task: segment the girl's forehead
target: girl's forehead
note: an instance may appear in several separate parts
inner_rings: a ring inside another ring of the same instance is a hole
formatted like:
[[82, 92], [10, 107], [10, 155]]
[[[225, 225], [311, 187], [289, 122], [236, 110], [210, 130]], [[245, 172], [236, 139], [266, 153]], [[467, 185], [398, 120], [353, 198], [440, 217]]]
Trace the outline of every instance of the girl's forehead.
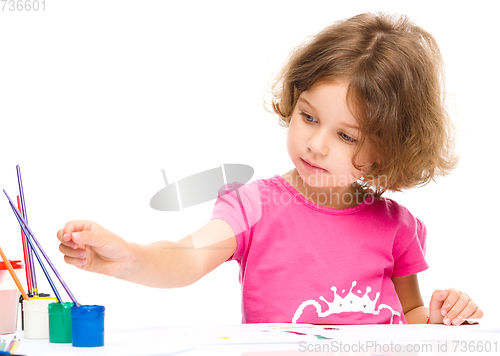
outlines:
[[303, 92], [304, 93], [314, 93], [320, 91], [338, 91], [347, 92], [347, 88], [349, 87], [349, 81], [345, 80], [320, 80], [313, 84], [310, 88]]
[[332, 106], [332, 105], [337, 107], [340, 106], [347, 108], [347, 94], [349, 83], [347, 82], [341, 82], [337, 81], [333, 82], [329, 81], [330, 82], [322, 82], [316, 83], [308, 89], [300, 94], [298, 100], [305, 101], [313, 105], [320, 105], [320, 104], [324, 107]]
[[330, 111], [341, 112], [347, 115], [350, 113], [347, 103], [347, 93], [348, 83], [340, 83], [336, 82], [332, 83], [320, 83], [301, 93], [298, 99], [299, 102], [306, 104], [312, 108], [319, 111]]

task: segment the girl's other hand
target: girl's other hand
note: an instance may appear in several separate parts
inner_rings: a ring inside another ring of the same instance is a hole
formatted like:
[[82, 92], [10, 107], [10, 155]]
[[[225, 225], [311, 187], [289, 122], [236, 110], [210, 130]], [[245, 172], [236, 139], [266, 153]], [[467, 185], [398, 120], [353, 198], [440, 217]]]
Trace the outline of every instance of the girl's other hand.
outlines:
[[132, 247], [127, 242], [117, 235], [105, 229], [93, 221], [78, 220], [69, 222], [65, 226], [65, 227], [57, 232], [57, 237], [61, 242], [59, 249], [63, 253], [66, 263], [88, 271], [95, 272], [111, 276], [118, 276], [126, 267], [132, 253]]
[[[436, 290], [433, 294], [429, 306], [429, 315], [431, 324], [442, 323], [446, 325], [462, 325], [464, 319], [481, 319], [483, 316], [483, 312], [471, 298], [466, 293], [460, 292], [456, 287], [444, 290]], [[473, 324], [476, 322], [468, 321], [469, 324]]]

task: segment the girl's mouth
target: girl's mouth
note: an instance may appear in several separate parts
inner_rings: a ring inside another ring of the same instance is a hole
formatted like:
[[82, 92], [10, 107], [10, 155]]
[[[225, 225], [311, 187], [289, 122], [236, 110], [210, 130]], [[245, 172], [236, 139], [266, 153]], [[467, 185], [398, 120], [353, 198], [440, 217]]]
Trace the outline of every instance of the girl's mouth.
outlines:
[[306, 170], [307, 170], [312, 173], [323, 173], [328, 172], [328, 171], [320, 167], [314, 165], [314, 164], [307, 161], [301, 158], [302, 161]]

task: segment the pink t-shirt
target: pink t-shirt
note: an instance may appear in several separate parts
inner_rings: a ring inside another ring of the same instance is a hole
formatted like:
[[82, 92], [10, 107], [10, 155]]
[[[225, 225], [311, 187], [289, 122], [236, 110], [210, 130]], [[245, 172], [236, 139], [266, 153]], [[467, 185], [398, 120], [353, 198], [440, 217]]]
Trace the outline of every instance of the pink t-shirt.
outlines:
[[236, 234], [237, 250], [229, 260], [236, 260], [240, 266], [240, 282], [242, 286], [242, 323], [371, 324], [407, 324], [391, 278], [418, 273], [428, 268], [425, 258], [426, 229], [423, 223], [412, 215], [407, 209], [390, 199], [375, 200], [371, 196], [355, 207], [344, 209], [327, 208], [313, 203], [305, 198], [282, 177], [277, 175], [269, 179], [257, 180], [245, 185], [218, 198], [213, 209], [212, 219], [220, 219], [228, 223]]

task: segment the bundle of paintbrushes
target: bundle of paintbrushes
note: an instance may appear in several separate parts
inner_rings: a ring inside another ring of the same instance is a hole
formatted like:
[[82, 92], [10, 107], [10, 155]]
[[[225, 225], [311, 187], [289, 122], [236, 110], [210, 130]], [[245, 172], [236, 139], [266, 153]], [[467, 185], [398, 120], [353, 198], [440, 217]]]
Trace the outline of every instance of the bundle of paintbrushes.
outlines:
[[[23, 297], [23, 313], [24, 337], [37, 339], [50, 338], [50, 342], [72, 342], [74, 346], [88, 347], [93, 346], [104, 346], [104, 307], [96, 305], [80, 305], [45, 252], [29, 225], [26, 212], [26, 206], [20, 169], [17, 165], [17, 174], [19, 189], [18, 206], [16, 207], [7, 192], [3, 189], [15, 216], [21, 228], [21, 232], [28, 294], [26, 294], [19, 279], [10, 262], [0, 248], [0, 252], [5, 264]], [[56, 298], [45, 297], [39, 294], [35, 270], [34, 254]], [[42, 256], [50, 267], [70, 298], [72, 302], [63, 303], [60, 295], [43, 261]]]

